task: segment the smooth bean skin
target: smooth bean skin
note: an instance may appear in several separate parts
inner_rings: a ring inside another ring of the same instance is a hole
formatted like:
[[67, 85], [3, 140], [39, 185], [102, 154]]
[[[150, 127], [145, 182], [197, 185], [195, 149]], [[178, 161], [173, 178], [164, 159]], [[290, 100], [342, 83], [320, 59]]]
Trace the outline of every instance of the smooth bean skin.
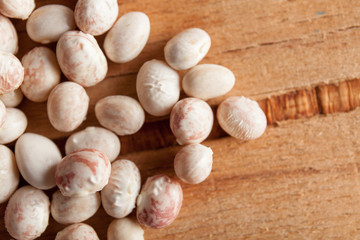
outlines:
[[37, 9], [32, 13], [27, 21], [26, 25], [26, 29], [27, 33], [32, 40], [40, 43], [45, 44], [58, 41], [58, 40], [62, 34], [68, 31], [76, 29], [74, 18], [74, 14], [73, 10], [63, 5], [55, 4], [48, 4]]
[[179, 33], [169, 40], [166, 45], [164, 49], [165, 59], [168, 64], [173, 68], [177, 70], [186, 70], [198, 64], [205, 56], [208, 52], [211, 45], [211, 41], [210, 37], [207, 32], [201, 29], [197, 28], [189, 28]]
[[15, 28], [12, 22], [6, 17], [0, 14], [0, 51], [9, 52], [13, 54], [16, 54], [18, 50], [18, 36]]
[[0, 204], [3, 203], [9, 199], [11, 195], [15, 192], [19, 183], [19, 173], [14, 154], [8, 147], [4, 145], [0, 145], [0, 164], [1, 168], [0, 173], [0, 181], [2, 184], [0, 190]]
[[85, 120], [88, 109], [89, 103], [89, 97], [86, 92], [84, 88], [78, 84], [71, 82], [62, 82], [55, 87], [51, 92], [48, 98], [47, 105], [47, 111], [50, 122], [54, 128], [60, 131], [65, 132], [69, 132], [75, 130]]
[[150, 31], [150, 23], [149, 19], [147, 15], [141, 12], [129, 12], [119, 18], [115, 24], [107, 34], [104, 41], [104, 49], [107, 56], [110, 60], [116, 63], [125, 63], [130, 61], [137, 57], [141, 52], [145, 46], [149, 37]]

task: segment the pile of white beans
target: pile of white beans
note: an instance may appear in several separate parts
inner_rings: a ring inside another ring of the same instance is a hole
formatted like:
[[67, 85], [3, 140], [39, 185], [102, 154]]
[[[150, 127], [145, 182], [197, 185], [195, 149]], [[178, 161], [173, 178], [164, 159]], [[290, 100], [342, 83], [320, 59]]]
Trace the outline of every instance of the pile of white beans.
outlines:
[[[185, 29], [168, 41], [164, 49], [165, 61], [155, 59], [145, 62], [139, 70], [136, 82], [136, 90], [139, 101], [131, 97], [118, 95], [105, 97], [97, 102], [95, 108], [96, 117], [102, 127], [88, 127], [71, 135], [66, 142], [64, 158], [56, 144], [46, 137], [33, 133], [26, 133], [27, 119], [24, 113], [15, 107], [22, 101], [23, 95], [32, 102], [47, 102], [47, 112], [50, 123], [58, 131], [69, 132], [78, 128], [88, 114], [89, 98], [84, 87], [93, 86], [105, 79], [108, 69], [107, 58], [116, 63], [124, 63], [135, 59], [142, 51], [148, 40], [150, 32], [150, 21], [146, 14], [139, 12], [130, 12], [118, 18], [118, 0], [78, 0], [74, 11], [63, 5], [52, 4], [35, 9], [35, 0], [0, 0], [0, 144], [7, 144], [15, 141], [15, 155], [6, 145], [0, 145], [0, 180], [2, 184], [0, 191], [0, 203], [8, 201], [5, 213], [5, 226], [10, 235], [16, 239], [30, 240], [39, 237], [48, 226], [50, 213], [57, 222], [68, 226], [58, 233], [55, 239], [80, 239], [83, 235], [90, 239], [99, 239], [92, 226], [81, 223], [93, 216], [102, 204], [107, 214], [115, 218], [108, 228], [108, 240], [138, 240], [143, 239], [143, 230], [139, 224], [152, 228], [163, 228], [172, 223], [179, 213], [183, 198], [181, 185], [176, 179], [163, 175], [156, 175], [148, 178], [142, 188], [139, 169], [132, 161], [118, 158], [120, 151], [119, 136], [137, 133], [145, 122], [145, 112], [154, 116], [164, 116], [170, 114], [170, 127], [178, 143], [185, 146], [175, 155], [174, 163], [175, 175], [185, 183], [198, 185], [210, 175], [213, 161], [211, 149], [201, 144], [209, 135], [213, 127], [214, 115], [206, 100], [226, 95], [235, 85], [235, 75], [225, 67], [213, 64], [198, 64], [210, 50], [211, 40], [207, 32], [198, 28]], [[244, 97], [231, 96], [221, 103], [217, 111], [217, 118], [220, 125], [229, 135], [242, 140], [250, 140], [260, 137], [264, 132], [267, 124], [265, 115], [256, 102]], [[34, 48], [23, 56], [21, 62], [15, 55], [18, 50], [18, 36], [9, 18], [27, 19], [26, 30], [31, 40], [44, 44], [57, 41], [56, 53], [44, 46]], [[106, 33], [103, 47], [105, 55], [94, 37]], [[52, 195], [51, 203], [43, 190], [51, 189], [56, 186], [60, 189]], [[28, 184], [18, 189], [19, 172]], [[135, 209], [138, 222], [126, 217]], [[177, 70], [188, 70], [181, 81]], [[180, 100], [181, 87], [188, 97]], [[69, 81], [60, 82], [61, 71]]]

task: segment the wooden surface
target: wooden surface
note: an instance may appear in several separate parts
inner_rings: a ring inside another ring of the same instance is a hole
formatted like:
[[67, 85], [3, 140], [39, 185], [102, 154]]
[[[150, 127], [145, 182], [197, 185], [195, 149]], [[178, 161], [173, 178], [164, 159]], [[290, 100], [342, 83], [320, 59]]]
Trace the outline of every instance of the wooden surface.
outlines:
[[[199, 27], [207, 31], [212, 39], [212, 47], [203, 62], [224, 65], [233, 71], [237, 79], [234, 89], [226, 96], [208, 101], [215, 110], [220, 101], [231, 95], [243, 95], [258, 100], [268, 117], [269, 127], [262, 137], [254, 141], [244, 142], [228, 137], [216, 124], [209, 138], [203, 143], [214, 150], [214, 162], [212, 174], [206, 181], [198, 185], [182, 184], [184, 192], [184, 202], [179, 216], [171, 226], [160, 230], [145, 229], [145, 239], [222, 239], [360, 239], [360, 181], [359, 177], [360, 157], [360, 109], [356, 108], [360, 105], [360, 67], [360, 2], [355, 0], [227, 0], [189, 1], [141, 0], [120, 2], [120, 15], [130, 11], [143, 11], [150, 17], [151, 31], [149, 41], [141, 55], [132, 62], [124, 64], [109, 63], [108, 78], [96, 86], [86, 89], [91, 98], [89, 113], [87, 119], [79, 129], [92, 125], [99, 125], [94, 115], [94, 104], [101, 98], [108, 95], [121, 94], [136, 97], [135, 87], [136, 73], [143, 63], [154, 58], [163, 59], [163, 47], [172, 36], [184, 29], [191, 27]], [[174, 177], [172, 160], [179, 149], [168, 125], [168, 117], [158, 118], [147, 116], [147, 122], [138, 134], [119, 138], [122, 144], [121, 157], [133, 160], [140, 168], [143, 183], [151, 174], [166, 173]], [[56, 131], [51, 127], [46, 115], [46, 104], [32, 103], [26, 100], [19, 106], [29, 118], [28, 132], [40, 133], [53, 139], [63, 149], [64, 142], [69, 134]], [[102, 208], [87, 223], [93, 226], [101, 239], [106, 239], [106, 228], [111, 221]], [[20, 39], [19, 58], [36, 45], [26, 34], [24, 21], [14, 20]], [[53, 239], [57, 231], [65, 227], [56, 223], [51, 217], [49, 227], [39, 239]], [[3, 217], [6, 204], [1, 204], [0, 209], [0, 239], [10, 239], [4, 227]], [[77, 1], [39, 0], [37, 6], [52, 3], [61, 3], [73, 8]], [[97, 38], [101, 46], [104, 37]], [[56, 44], [49, 44], [53, 50]]]

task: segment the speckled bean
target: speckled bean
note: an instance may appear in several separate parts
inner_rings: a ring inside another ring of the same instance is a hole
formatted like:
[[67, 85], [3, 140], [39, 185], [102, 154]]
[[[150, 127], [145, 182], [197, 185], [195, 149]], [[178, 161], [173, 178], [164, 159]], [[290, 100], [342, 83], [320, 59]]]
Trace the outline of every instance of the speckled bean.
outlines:
[[0, 99], [0, 130], [1, 128], [4, 124], [6, 119], [6, 107], [2, 101]]
[[6, 17], [0, 14], [0, 51], [9, 52], [13, 54], [16, 54], [18, 50], [18, 36], [15, 28], [11, 21]]
[[177, 70], [185, 70], [195, 66], [197, 64], [204, 58], [208, 51], [211, 45], [211, 41], [210, 37], [204, 30], [197, 28], [190, 28], [181, 32], [168, 41], [164, 49], [165, 57], [167, 63], [173, 68]]
[[52, 188], [56, 185], [54, 176], [57, 164], [61, 161], [62, 157], [60, 151], [55, 143], [48, 138], [38, 134], [30, 133], [24, 133], [17, 141], [15, 145], [15, 153], [17, 164], [19, 168], [21, 174], [27, 182], [36, 188], [44, 190]]
[[19, 105], [23, 99], [23, 95], [21, 89], [19, 88], [13, 91], [1, 94], [0, 95], [0, 100], [4, 103], [6, 107], [15, 107]]
[[52, 195], [51, 208], [51, 215], [58, 223], [63, 224], [69, 224], [82, 222], [88, 219], [94, 215], [101, 205], [101, 201], [99, 192], [93, 193], [86, 196], [74, 197], [69, 197], [63, 196], [59, 190]]
[[174, 107], [171, 112], [170, 119], [170, 126], [172, 131], [176, 138], [177, 142], [181, 145], [185, 144], [200, 143], [207, 138], [211, 131], [213, 124], [213, 114], [212, 110], [209, 105], [205, 102], [199, 99], [195, 98], [186, 98], [179, 101]]
[[205, 146], [200, 144], [191, 144], [182, 148], [176, 155], [174, 161], [174, 167], [176, 175], [180, 178], [183, 182], [191, 184], [197, 184], [202, 182], [210, 175], [212, 167], [213, 159], [212, 155], [213, 155], [211, 148]]
[[96, 117], [102, 126], [109, 129], [113, 131], [117, 134], [121, 136], [133, 134], [137, 132], [141, 128], [144, 123], [145, 119], [145, 115], [144, 111], [138, 101], [130, 97], [126, 96], [118, 95], [113, 96], [109, 96], [99, 100], [95, 106], [95, 111]]
[[47, 111], [50, 122], [55, 129], [65, 132], [69, 132], [75, 130], [85, 120], [88, 109], [89, 103], [89, 97], [86, 92], [85, 89], [78, 84], [71, 82], [62, 82], [55, 87], [51, 92], [48, 98], [47, 107]]
[[114, 62], [119, 63], [123, 63], [128, 62], [132, 60], [138, 56], [145, 46], [149, 36], [150, 32], [150, 23], [149, 19], [147, 15], [141, 12], [129, 12], [118, 19], [115, 24], [107, 34], [104, 41], [104, 49], [106, 54], [108, 58]]
[[108, 228], [107, 232], [107, 236], [108, 240], [144, 240], [144, 231], [139, 224], [135, 221], [129, 218], [124, 218], [120, 219], [116, 219], [112, 221]]
[[91, 148], [96, 149], [104, 153], [108, 158], [111, 162], [115, 160], [119, 154], [121, 145], [118, 137], [112, 132], [104, 128], [98, 127], [87, 127], [86, 129], [82, 130], [71, 135], [67, 140], [65, 146], [65, 150], [66, 154], [70, 154], [72, 152], [87, 148]]
[[155, 228], [161, 228], [165, 227], [169, 225], [174, 221], [178, 214], [181, 208], [183, 198], [183, 194], [181, 186], [176, 180], [169, 177], [165, 175], [157, 175], [152, 177], [149, 177], [143, 186], [140, 194], [137, 199], [137, 218], [140, 224], [148, 227]]
[[105, 210], [109, 215], [115, 218], [122, 218], [128, 215], [135, 207], [135, 202], [140, 190], [141, 184], [141, 179], [139, 170], [133, 162], [128, 160], [123, 159], [115, 161], [112, 165], [110, 178], [108, 183], [101, 192], [102, 203]]
[[50, 204], [49, 199], [44, 192], [31, 186], [25, 186], [18, 189], [11, 197], [7, 205], [5, 212], [5, 226], [10, 235], [16, 239], [27, 240], [32, 240], [40, 236], [45, 230], [48, 225], [50, 212], [49, 209]]
[[68, 31], [76, 29], [74, 18], [74, 12], [69, 8], [63, 5], [55, 4], [50, 4], [41, 7], [37, 9], [32, 13], [27, 21], [26, 25], [26, 29], [27, 33], [32, 40], [39, 43], [46, 44], [52, 42], [56, 42], [60, 37], [64, 33]]
[[9, 148], [4, 145], [0, 145], [0, 167], [1, 165], [0, 174], [0, 180], [1, 184], [0, 193], [0, 204], [3, 203], [9, 199], [10, 197], [15, 191], [19, 183], [19, 172], [16, 163], [15, 157], [13, 153]]
[[0, 0], [0, 13], [10, 18], [14, 18], [23, 19], [23, 20], [27, 19], [34, 9], [35, 7], [35, 1], [33, 0]]
[[243, 97], [234, 96], [228, 98], [221, 103], [218, 108], [217, 113], [217, 117], [220, 127], [231, 136], [243, 140], [250, 140], [255, 139], [259, 137], [263, 134], [265, 130], [267, 125], [267, 121], [266, 117], [264, 113], [256, 101]]
[[57, 62], [56, 56], [54, 52], [48, 48], [44, 47], [36, 47], [23, 56], [22, 61], [25, 73], [24, 78], [23, 84], [21, 85], [21, 89], [24, 95], [30, 100], [36, 102], [41, 102], [46, 101], [52, 89], [60, 82], [61, 72]]
[[118, 11], [119, 7], [118, 8], [117, 0], [78, 0], [75, 9], [75, 20], [77, 25], [82, 32], [88, 33], [95, 36], [100, 35], [104, 33], [110, 29], [116, 20], [118, 15]]
[[94, 86], [105, 78], [108, 68], [106, 59], [96, 40], [92, 35], [77, 31], [68, 31], [61, 36], [57, 44], [56, 49], [57, 60], [64, 75], [70, 80], [76, 82], [85, 87]]
[[0, 51], [0, 94], [1, 94], [13, 91], [18, 88], [22, 84], [24, 77], [24, 69], [21, 63], [18, 58], [13, 55], [12, 53]]
[[182, 82], [182, 86], [185, 93], [189, 96], [203, 99], [204, 100], [217, 97], [224, 95], [232, 89], [235, 83], [235, 77], [233, 73], [228, 69], [222, 66], [214, 64], [201, 64], [194, 67], [189, 71], [185, 75]]
[[137, 94], [140, 102], [144, 108], [146, 112], [152, 115], [157, 116], [163, 116], [169, 114], [172, 108], [179, 99], [180, 93], [180, 82], [178, 73], [169, 67], [165, 62], [157, 60], [152, 60], [144, 63], [140, 69], [137, 76], [136, 87]]
[[107, 157], [100, 151], [93, 149], [84, 149], [67, 155], [57, 166], [55, 176], [56, 183], [63, 195], [71, 197], [74, 196], [85, 196], [90, 194], [102, 190], [104, 186], [108, 183], [111, 171], [111, 164]]
[[25, 131], [27, 126], [27, 120], [26, 116], [21, 110], [14, 108], [7, 108], [6, 111], [6, 117], [4, 125], [0, 128], [0, 144], [7, 144], [15, 140], [21, 136]]
[[99, 240], [99, 238], [96, 233], [94, 229], [90, 226], [86, 224], [82, 223], [78, 223], [65, 227], [62, 231], [58, 232], [55, 238], [55, 240]]

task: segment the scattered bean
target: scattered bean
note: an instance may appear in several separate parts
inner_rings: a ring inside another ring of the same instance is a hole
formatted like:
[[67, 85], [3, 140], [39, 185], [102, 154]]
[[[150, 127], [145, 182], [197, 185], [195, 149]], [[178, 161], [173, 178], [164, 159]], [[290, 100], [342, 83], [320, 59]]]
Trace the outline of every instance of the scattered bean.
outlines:
[[108, 240], [144, 240], [144, 231], [137, 222], [129, 218], [123, 218], [121, 219], [116, 219], [112, 221], [108, 228], [107, 232], [107, 236]]
[[217, 113], [217, 117], [219, 124], [223, 130], [233, 137], [244, 140], [248, 140], [255, 139], [261, 136], [264, 132], [266, 128], [267, 124], [266, 116], [256, 101], [243, 97], [238, 97], [234, 96], [228, 98], [221, 103], [218, 108]]
[[16, 161], [21, 174], [28, 183], [33, 186], [39, 189], [46, 190], [52, 188], [56, 185], [54, 176], [57, 164], [61, 161], [62, 157], [60, 151], [55, 143], [48, 138], [38, 134], [30, 133], [24, 133], [17, 141], [15, 145], [15, 151]]
[[143, 186], [140, 194], [137, 199], [137, 218], [140, 224], [148, 227], [155, 228], [162, 228], [167, 226], [173, 222], [177, 216], [181, 208], [182, 203], [183, 199], [183, 194], [181, 186], [176, 180], [169, 177], [165, 175], [157, 175], [148, 178]]
[[214, 64], [201, 64], [194, 67], [188, 72], [185, 75], [182, 82], [182, 86], [185, 93], [189, 96], [199, 98], [205, 100], [212, 98], [218, 97], [224, 95], [232, 89], [235, 83], [235, 77], [233, 73], [228, 69], [222, 66]]
[[86, 224], [82, 223], [77, 223], [66, 227], [62, 231], [58, 232], [55, 238], [55, 240], [99, 240], [99, 239], [94, 229], [90, 226]]
[[6, 119], [6, 107], [2, 101], [0, 99], [0, 130], [1, 128], [4, 124]]
[[165, 57], [167, 63], [173, 68], [177, 70], [185, 70], [195, 66], [197, 64], [204, 58], [210, 48], [211, 44], [211, 40], [209, 35], [203, 30], [198, 28], [190, 28], [181, 32], [168, 41], [164, 49]]
[[19, 183], [19, 172], [16, 163], [15, 157], [13, 153], [9, 148], [4, 145], [0, 145], [0, 164], [1, 168], [0, 175], [1, 188], [0, 189], [0, 204], [3, 203], [9, 199], [11, 195], [15, 192]]
[[0, 14], [0, 51], [9, 52], [13, 54], [16, 54], [18, 50], [18, 36], [15, 28], [11, 21], [6, 17]]
[[110, 29], [116, 20], [118, 15], [118, 11], [119, 7], [118, 8], [117, 0], [78, 0], [75, 9], [75, 19], [76, 23], [80, 30], [86, 33], [96, 36], [100, 35], [104, 33]]
[[55, 176], [56, 183], [63, 195], [68, 197], [79, 196], [85, 196], [98, 191], [102, 190], [104, 186], [108, 183], [111, 171], [111, 164], [107, 157], [100, 151], [93, 149], [84, 149], [67, 155], [57, 166]]
[[85, 120], [88, 109], [89, 103], [89, 97], [86, 92], [85, 89], [78, 84], [71, 82], [62, 82], [55, 87], [51, 92], [48, 98], [47, 107], [47, 111], [50, 122], [54, 128], [59, 131], [68, 132], [75, 130]]
[[174, 161], [174, 167], [176, 175], [180, 178], [183, 182], [191, 184], [197, 184], [203, 182], [210, 174], [212, 167], [213, 159], [212, 155], [213, 155], [211, 148], [205, 146], [200, 144], [193, 144], [183, 147], [176, 155]]
[[24, 77], [24, 69], [20, 62], [18, 58], [13, 55], [12, 53], [0, 51], [0, 67], [1, 65], [0, 72], [0, 94], [7, 93], [13, 91], [18, 88], [22, 84]]
[[111, 216], [115, 218], [122, 218], [128, 215], [135, 207], [135, 202], [140, 190], [141, 184], [141, 179], [139, 170], [133, 162], [128, 160], [122, 159], [123, 160], [118, 160], [112, 163], [110, 179], [108, 184], [104, 188], [101, 192], [102, 205], [107, 213]]
[[27, 19], [34, 9], [35, 7], [35, 1], [33, 0], [0, 0], [0, 13], [10, 18], [16, 18], [24, 20]]
[[112, 132], [106, 129], [99, 127], [88, 127], [83, 130], [73, 134], [67, 139], [65, 146], [65, 151], [67, 155], [75, 151], [87, 148], [91, 148], [96, 149], [104, 153], [112, 163], [116, 159], [120, 152], [120, 141], [118, 137]]
[[61, 72], [57, 62], [56, 56], [54, 52], [48, 48], [44, 47], [36, 47], [23, 56], [22, 61], [23, 66], [25, 71], [24, 80], [21, 86], [21, 89], [24, 95], [30, 100], [36, 102], [43, 102], [47, 100], [50, 93], [53, 88], [60, 82]]
[[205, 102], [199, 99], [195, 98], [185, 98], [176, 103], [171, 112], [170, 119], [170, 126], [172, 131], [176, 138], [177, 142], [181, 145], [185, 144], [200, 143], [207, 138], [211, 131], [213, 124], [213, 114], [212, 110], [209, 105]]
[[27, 21], [26, 25], [26, 29], [27, 33], [32, 40], [39, 43], [46, 44], [52, 42], [56, 42], [60, 37], [64, 33], [68, 31], [76, 29], [74, 18], [74, 14], [73, 10], [63, 5], [55, 4], [50, 4], [41, 7], [37, 9], [32, 13]]
[[50, 204], [49, 199], [44, 192], [31, 186], [25, 186], [18, 189], [11, 197], [7, 205], [5, 212], [5, 224], [6, 228], [10, 235], [16, 239], [27, 240], [32, 240], [40, 236], [45, 230], [48, 225], [50, 212], [49, 207]]
[[57, 60], [64, 75], [70, 80], [76, 82], [85, 87], [94, 86], [105, 78], [108, 68], [106, 59], [96, 40], [92, 35], [77, 31], [68, 31], [61, 36], [57, 44], [56, 49]]
[[140, 102], [144, 108], [146, 112], [152, 115], [157, 116], [163, 116], [169, 114], [172, 108], [179, 99], [180, 93], [180, 82], [178, 73], [169, 67], [165, 62], [157, 60], [152, 60], [144, 63], [140, 69], [137, 76], [136, 87], [137, 94]]
[[86, 196], [74, 197], [69, 197], [63, 196], [59, 190], [52, 195], [51, 210], [51, 215], [58, 223], [66, 225], [69, 224], [82, 222], [88, 219], [94, 215], [101, 205], [101, 201], [99, 192], [93, 193]]
[[117, 134], [121, 136], [133, 134], [137, 132], [141, 128], [144, 123], [145, 119], [145, 115], [144, 111], [138, 101], [130, 97], [126, 96], [118, 95], [106, 97], [98, 101], [95, 106], [95, 113], [96, 117], [102, 126], [109, 129], [113, 131]]
[[0, 144], [7, 144], [12, 142], [18, 138], [24, 133], [27, 126], [27, 120], [26, 116], [21, 110], [14, 108], [7, 108], [6, 111], [6, 117], [4, 125], [0, 128]]
[[132, 60], [138, 56], [145, 46], [149, 36], [150, 32], [150, 23], [149, 19], [147, 15], [141, 12], [130, 12], [120, 17], [110, 31], [107, 34], [104, 41], [104, 49], [106, 54], [109, 59], [116, 63], [123, 63], [128, 62]]
[[17, 89], [13, 91], [1, 94], [0, 95], [0, 100], [4, 103], [6, 107], [15, 107], [19, 105], [23, 99], [23, 94], [20, 88]]

